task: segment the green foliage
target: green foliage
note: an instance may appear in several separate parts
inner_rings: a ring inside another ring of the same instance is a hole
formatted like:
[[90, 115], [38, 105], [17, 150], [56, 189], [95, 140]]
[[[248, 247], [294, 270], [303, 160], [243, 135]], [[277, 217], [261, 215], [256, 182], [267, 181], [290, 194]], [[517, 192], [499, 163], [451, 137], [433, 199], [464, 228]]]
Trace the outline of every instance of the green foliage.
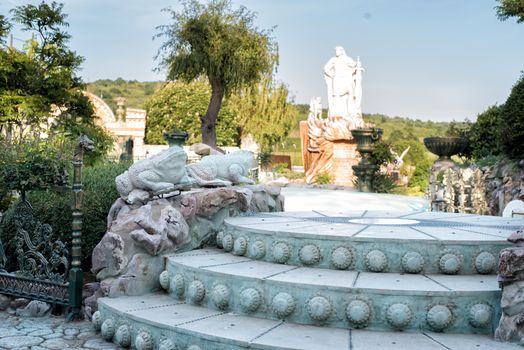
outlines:
[[524, 76], [523, 73], [513, 87], [511, 92], [504, 104], [499, 106], [491, 106], [485, 111], [477, 116], [477, 121], [473, 123], [467, 135], [470, 145], [471, 152], [470, 156], [478, 162], [485, 158], [492, 158], [505, 157], [510, 159], [519, 160], [524, 158]]
[[469, 142], [471, 151], [471, 156], [476, 159], [480, 159], [492, 155], [496, 155], [501, 153], [501, 146], [497, 131], [499, 126], [503, 121], [501, 110], [501, 106], [489, 106], [487, 110], [479, 114], [475, 123], [473, 123], [467, 135], [467, 138]]
[[[65, 175], [66, 161], [67, 157], [63, 152], [61, 148], [47, 141], [38, 141], [28, 142], [21, 144], [8, 144], [4, 142], [0, 142], [0, 187], [6, 190], [3, 196], [10, 196], [9, 191], [17, 191], [24, 193], [30, 190], [41, 190], [48, 189], [58, 186], [65, 185], [67, 180]], [[5, 201], [5, 198], [0, 198], [0, 201]]]
[[160, 81], [150, 82], [141, 82], [134, 80], [126, 80], [119, 78], [115, 80], [105, 79], [97, 80], [86, 85], [86, 90], [102, 98], [107, 103], [115, 114], [117, 109], [116, 97], [124, 97], [126, 100], [125, 105], [128, 107], [145, 109], [147, 100], [152, 97], [154, 93], [165, 85], [165, 83]]
[[379, 173], [375, 173], [373, 179], [373, 188], [374, 192], [379, 193], [390, 193], [396, 186], [394, 182], [390, 176], [386, 174]]
[[[130, 164], [124, 163], [111, 163], [107, 162], [84, 168], [83, 176], [84, 191], [82, 241], [83, 266], [84, 270], [90, 269], [92, 251], [106, 231], [107, 215], [112, 204], [119, 196], [116, 190], [114, 178], [125, 171]], [[71, 242], [72, 204], [72, 195], [71, 191], [60, 192], [48, 190], [42, 191], [32, 191], [28, 193], [27, 197], [34, 210], [35, 217], [42, 222], [50, 224], [58, 237], [67, 242]], [[13, 219], [14, 204], [6, 214], [5, 219], [0, 226], [0, 240], [4, 243], [8, 257], [14, 255], [14, 242], [12, 241], [15, 231]]]
[[392, 149], [398, 154], [401, 154], [407, 147], [411, 147], [403, 159], [404, 164], [400, 171], [407, 169], [410, 165], [416, 167], [409, 179], [409, 187], [415, 188], [416, 187], [423, 189], [427, 188], [429, 184], [429, 170], [434, 160], [429, 155], [425, 147], [421, 142], [414, 140], [399, 140], [392, 145]]
[[380, 140], [374, 143], [374, 149], [370, 155], [370, 159], [373, 164], [380, 165], [388, 163], [393, 160], [393, 156], [390, 151], [391, 147], [390, 143], [383, 140]]
[[329, 184], [333, 183], [332, 182], [332, 179], [329, 173], [325, 172], [318, 174], [316, 179], [316, 183], [320, 185]]
[[253, 84], [245, 88], [239, 94], [233, 94], [228, 100], [228, 104], [236, 112], [238, 125], [242, 135], [251, 134], [262, 149], [269, 149], [274, 145], [284, 139], [287, 135], [298, 112], [294, 105], [287, 101], [289, 93], [287, 88], [283, 83], [275, 84], [272, 80], [270, 76], [266, 76], [259, 84]]
[[81, 92], [83, 85], [78, 74], [83, 58], [67, 47], [70, 35], [62, 29], [69, 25], [66, 21], [67, 15], [62, 12], [63, 5], [55, 2], [48, 3], [44, 1], [38, 5], [28, 5], [20, 6], [12, 10], [14, 21], [20, 24], [22, 30], [38, 34], [33, 39], [28, 41], [26, 48], [22, 51], [11, 48], [0, 48], [0, 111], [0, 134], [9, 141], [21, 143], [27, 140], [38, 139], [44, 133], [52, 137], [64, 137], [75, 141], [79, 135], [84, 133], [97, 143], [97, 156], [104, 154], [112, 145], [110, 137], [99, 127], [95, 123], [92, 106]]
[[[513, 87], [509, 96], [500, 111], [502, 117], [500, 119], [498, 131], [502, 152], [508, 156], [509, 158], [518, 160], [524, 158], [524, 72]], [[520, 9], [522, 13], [524, 13], [524, 9]], [[521, 1], [521, 7], [524, 6]]]
[[191, 81], [203, 76], [207, 77], [212, 88], [211, 98], [205, 115], [201, 116], [203, 142], [215, 147], [216, 141], [215, 126], [223, 97], [243, 87], [256, 83], [266, 74], [271, 74], [277, 62], [277, 47], [270, 36], [272, 32], [258, 29], [254, 24], [255, 15], [243, 7], [234, 10], [230, 0], [213, 0], [205, 3], [195, 0], [182, 1], [183, 8], [179, 11], [168, 9], [173, 21], [171, 25], [160, 26], [158, 36], [166, 39], [159, 50], [160, 66], [168, 69], [168, 79]]
[[[156, 91], [154, 95], [147, 101], [146, 106], [148, 117], [146, 123], [146, 142], [150, 144], [162, 144], [167, 143], [163, 138], [163, 132], [171, 130], [174, 126], [189, 133], [188, 144], [202, 142], [199, 118], [204, 115], [207, 107], [207, 102], [211, 94], [211, 90], [208, 84], [201, 80], [197, 80], [190, 83], [186, 83], [179, 81], [167, 84], [162, 88]], [[217, 121], [217, 144], [220, 146], [235, 146], [239, 144], [238, 126], [235, 116], [228, 103], [226, 102], [220, 112]]]
[[168, 68], [168, 78], [173, 79], [182, 79], [191, 81], [202, 76], [207, 76], [210, 80], [218, 79], [222, 85], [226, 94], [247, 85], [260, 80], [262, 74], [272, 71], [276, 58], [276, 47], [270, 35], [271, 31], [260, 30], [254, 26], [255, 15], [244, 7], [233, 9], [231, 1], [225, 0], [213, 0], [206, 3], [195, 0], [182, 1], [183, 9], [179, 12], [169, 9], [165, 10], [172, 16], [173, 24], [159, 27], [160, 32], [157, 36], [167, 38], [160, 49], [161, 57], [161, 65]]
[[501, 4], [495, 7], [498, 18], [503, 21], [509, 18], [513, 17], [517, 17], [517, 23], [521, 23], [524, 22], [524, 0], [496, 0]]
[[5, 38], [9, 32], [11, 28], [11, 25], [7, 19], [4, 15], [0, 15], [0, 45], [4, 45], [6, 43]]

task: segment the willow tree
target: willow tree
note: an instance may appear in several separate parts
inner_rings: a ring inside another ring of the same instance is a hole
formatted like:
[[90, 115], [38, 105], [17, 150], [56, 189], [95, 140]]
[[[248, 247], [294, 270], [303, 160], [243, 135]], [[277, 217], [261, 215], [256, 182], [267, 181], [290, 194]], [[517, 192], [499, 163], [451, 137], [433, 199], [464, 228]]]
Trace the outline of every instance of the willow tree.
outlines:
[[237, 116], [237, 121], [241, 136], [251, 134], [264, 152], [269, 152], [272, 146], [286, 137], [293, 123], [297, 116], [298, 112], [295, 106], [289, 102], [289, 92], [286, 86], [282, 83], [275, 83], [270, 75], [266, 75], [259, 83], [251, 85], [242, 89], [239, 93], [232, 95], [228, 101], [230, 106]]
[[216, 148], [216, 121], [224, 97], [241, 88], [258, 82], [264, 75], [272, 72], [277, 62], [277, 47], [271, 36], [271, 30], [263, 30], [256, 27], [254, 23], [255, 15], [244, 7], [234, 9], [230, 0], [213, 0], [207, 3], [202, 3], [197, 0], [182, 1], [182, 10], [167, 9], [173, 20], [172, 24], [158, 27], [159, 31], [158, 37], [164, 37], [165, 41], [159, 50], [160, 68], [167, 68], [167, 78], [173, 80], [192, 81], [202, 76], [206, 76], [211, 86], [211, 97], [206, 113], [200, 117], [203, 142]]
[[497, 14], [498, 18], [503, 21], [508, 19], [512, 17], [517, 17], [517, 23], [521, 23], [524, 22], [524, 0], [497, 0], [500, 5], [495, 7]]

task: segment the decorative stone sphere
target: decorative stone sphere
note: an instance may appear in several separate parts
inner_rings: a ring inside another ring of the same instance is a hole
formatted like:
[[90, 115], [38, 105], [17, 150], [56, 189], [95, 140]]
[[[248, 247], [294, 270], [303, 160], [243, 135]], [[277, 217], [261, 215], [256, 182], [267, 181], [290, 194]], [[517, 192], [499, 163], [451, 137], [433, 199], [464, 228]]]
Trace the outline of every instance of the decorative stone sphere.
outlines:
[[158, 350], [176, 350], [176, 346], [172, 340], [168, 339], [164, 339], [160, 342]]
[[497, 260], [493, 254], [483, 251], [485, 252], [482, 252], [476, 256], [474, 264], [476, 269], [478, 273], [483, 274], [489, 274], [491, 273], [496, 269], [497, 265]]
[[371, 309], [369, 305], [365, 302], [361, 300], [352, 300], [348, 305], [346, 309], [346, 315], [349, 321], [357, 327], [365, 327], [368, 323], [370, 319], [371, 315]]
[[218, 248], [223, 248], [223, 241], [224, 233], [223, 231], [219, 231], [216, 236], [216, 243]]
[[317, 296], [310, 299], [307, 304], [307, 311], [309, 315], [313, 320], [323, 322], [327, 320], [331, 317], [333, 310], [332, 306], [330, 302], [327, 298], [321, 296]]
[[282, 264], [287, 262], [291, 256], [291, 249], [287, 243], [283, 242], [277, 242], [273, 247], [273, 258], [276, 263], [282, 263]]
[[380, 272], [385, 270], [387, 266], [388, 263], [386, 255], [381, 251], [379, 250], [373, 250], [369, 252], [368, 252], [366, 256], [365, 261], [366, 266], [370, 271], [375, 272]]
[[114, 335], [116, 330], [116, 326], [115, 321], [111, 318], [109, 318], [104, 321], [101, 326], [101, 336], [105, 339], [109, 341], [111, 341]]
[[266, 250], [264, 242], [260, 240], [257, 240], [250, 245], [249, 250], [249, 256], [252, 258], [256, 259], [260, 259], [264, 257], [266, 253]]
[[412, 252], [407, 252], [402, 258], [401, 264], [404, 271], [408, 273], [420, 273], [422, 270], [424, 266], [424, 259], [420, 253], [411, 251]]
[[103, 321], [102, 316], [100, 311], [97, 311], [93, 313], [91, 323], [92, 321], [93, 326], [96, 331], [100, 331]]
[[408, 326], [411, 322], [413, 318], [413, 314], [410, 308], [406, 304], [400, 303], [395, 303], [390, 306], [387, 310], [386, 315], [386, 319], [389, 325], [397, 329], [402, 329]]
[[302, 247], [299, 252], [299, 258], [301, 262], [305, 265], [313, 265], [317, 264], [320, 260], [321, 257], [319, 248], [315, 245], [313, 244], [309, 244]]
[[197, 280], [193, 280], [195, 281], [192, 281], [188, 288], [188, 296], [192, 303], [199, 303], [204, 299], [205, 293], [205, 289], [204, 285], [201, 281]]
[[222, 284], [218, 284], [213, 287], [213, 288], [211, 292], [211, 299], [216, 307], [221, 310], [226, 310], [229, 304], [230, 293], [229, 289], [226, 285]]
[[241, 256], [245, 254], [247, 250], [247, 239], [244, 237], [240, 237], [235, 240], [233, 248], [233, 254], [236, 255]]
[[453, 323], [454, 319], [453, 315], [451, 311], [447, 306], [443, 305], [436, 305], [431, 307], [426, 316], [426, 320], [431, 329], [435, 331], [442, 331], [449, 327]]
[[474, 327], [479, 328], [486, 327], [490, 325], [492, 321], [493, 311], [492, 307], [489, 304], [479, 303], [472, 306], [469, 311], [468, 316], [468, 320], [470, 324]]
[[232, 251], [232, 250], [234, 246], [234, 239], [232, 235], [230, 234], [225, 234], [222, 239], [222, 244], [224, 251], [228, 252]]
[[345, 247], [339, 247], [335, 249], [334, 249], [331, 255], [331, 261], [334, 267], [341, 270], [347, 269], [352, 264], [353, 260], [353, 255], [349, 249]]
[[447, 253], [442, 256], [439, 261], [439, 267], [442, 273], [447, 274], [456, 274], [460, 271], [461, 267], [461, 263], [460, 258], [456, 255], [451, 253]]
[[175, 295], [176, 297], [181, 298], [184, 296], [185, 288], [185, 283], [184, 276], [181, 274], [177, 274], [172, 277], [170, 282], [169, 291]]
[[170, 285], [170, 279], [169, 272], [167, 271], [163, 271], [159, 276], [159, 282], [161, 286], [164, 290], [168, 290]]
[[202, 350], [200, 346], [196, 345], [192, 345], [188, 347], [187, 350]]
[[115, 342], [122, 347], [126, 348], [130, 346], [131, 344], [131, 333], [128, 325], [121, 325], [116, 331], [115, 335], [114, 336]]
[[271, 307], [276, 316], [280, 318], [284, 318], [292, 314], [296, 307], [296, 303], [294, 297], [289, 294], [284, 292], [280, 292], [273, 297]]
[[241, 292], [240, 297], [240, 305], [242, 309], [246, 312], [255, 312], [260, 306], [262, 302], [262, 298], [258, 290], [251, 288], [246, 288]]
[[152, 336], [149, 332], [145, 331], [140, 331], [135, 338], [135, 348], [138, 350], [152, 350], [153, 348], [153, 340]]

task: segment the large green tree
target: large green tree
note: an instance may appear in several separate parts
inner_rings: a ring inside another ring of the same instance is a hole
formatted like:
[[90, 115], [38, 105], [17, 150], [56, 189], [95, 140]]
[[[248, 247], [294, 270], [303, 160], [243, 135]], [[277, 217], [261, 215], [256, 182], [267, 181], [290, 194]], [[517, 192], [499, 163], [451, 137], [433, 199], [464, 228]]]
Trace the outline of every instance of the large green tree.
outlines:
[[517, 19], [517, 23], [521, 23], [524, 22], [524, 0], [497, 0], [499, 3], [499, 5], [495, 7], [497, 14], [498, 18], [503, 21], [509, 19], [507, 18], [516, 17]]
[[261, 30], [254, 25], [255, 15], [243, 7], [234, 10], [230, 0], [212, 0], [207, 3], [203, 3], [197, 0], [182, 1], [182, 9], [178, 11], [168, 9], [173, 21], [170, 25], [160, 26], [158, 36], [166, 38], [159, 51], [160, 67], [167, 68], [168, 79], [191, 81], [203, 76], [207, 77], [211, 88], [211, 95], [206, 113], [200, 117], [202, 138], [203, 142], [213, 147], [216, 146], [216, 123], [223, 98], [232, 92], [259, 81], [264, 74], [271, 73], [277, 63], [277, 47], [271, 36], [271, 30]]
[[286, 137], [294, 121], [297, 117], [298, 112], [294, 105], [288, 101], [289, 92], [286, 86], [282, 83], [275, 83], [270, 75], [266, 75], [259, 83], [251, 85], [243, 89], [238, 93], [231, 96], [228, 101], [237, 116], [237, 121], [241, 136], [251, 134], [264, 151], [269, 151], [273, 145], [279, 142]]
[[[146, 104], [146, 108], [148, 117], [146, 123], [146, 142], [150, 144], [161, 144], [166, 142], [163, 138], [163, 133], [170, 130], [174, 127], [188, 132], [189, 136], [188, 143], [197, 143], [202, 141], [199, 117], [205, 114], [211, 93], [211, 89], [208, 83], [201, 79], [188, 83], [180, 81], [168, 83], [162, 88], [156, 91]], [[239, 137], [236, 117], [226, 101], [220, 111], [216, 122], [217, 138], [217, 146], [237, 146]]]
[[513, 87], [509, 96], [505, 103], [500, 108], [501, 117], [499, 120], [498, 135], [503, 153], [513, 159], [519, 160], [524, 159], [524, 72]]
[[[37, 5], [26, 5], [17, 7], [11, 11], [14, 22], [18, 23], [23, 31], [28, 31], [34, 34], [22, 50], [9, 47], [0, 47], [0, 137], [4, 137], [9, 142], [24, 142], [30, 139], [37, 139], [44, 134], [61, 139], [75, 140], [79, 134], [85, 133], [97, 143], [97, 152], [90, 157], [103, 155], [112, 145], [112, 140], [101, 128], [96, 125], [93, 109], [88, 99], [82, 93], [83, 83], [78, 74], [83, 58], [67, 46], [71, 36], [63, 29], [69, 25], [66, 20], [67, 16], [63, 11], [63, 5], [54, 1], [49, 3], [44, 1]], [[0, 35], [5, 35], [10, 25], [5, 18], [0, 19], [2, 29]]]

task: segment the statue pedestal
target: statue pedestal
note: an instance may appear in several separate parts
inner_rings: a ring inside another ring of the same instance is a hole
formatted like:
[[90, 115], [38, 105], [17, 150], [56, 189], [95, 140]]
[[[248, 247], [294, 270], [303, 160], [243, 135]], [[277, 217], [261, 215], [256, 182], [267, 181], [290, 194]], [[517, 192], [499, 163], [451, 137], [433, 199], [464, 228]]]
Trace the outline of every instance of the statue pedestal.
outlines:
[[331, 175], [334, 184], [338, 185], [354, 187], [353, 179], [356, 179], [351, 166], [359, 164], [359, 160], [356, 143], [346, 140], [334, 140], [333, 145], [332, 170]]

